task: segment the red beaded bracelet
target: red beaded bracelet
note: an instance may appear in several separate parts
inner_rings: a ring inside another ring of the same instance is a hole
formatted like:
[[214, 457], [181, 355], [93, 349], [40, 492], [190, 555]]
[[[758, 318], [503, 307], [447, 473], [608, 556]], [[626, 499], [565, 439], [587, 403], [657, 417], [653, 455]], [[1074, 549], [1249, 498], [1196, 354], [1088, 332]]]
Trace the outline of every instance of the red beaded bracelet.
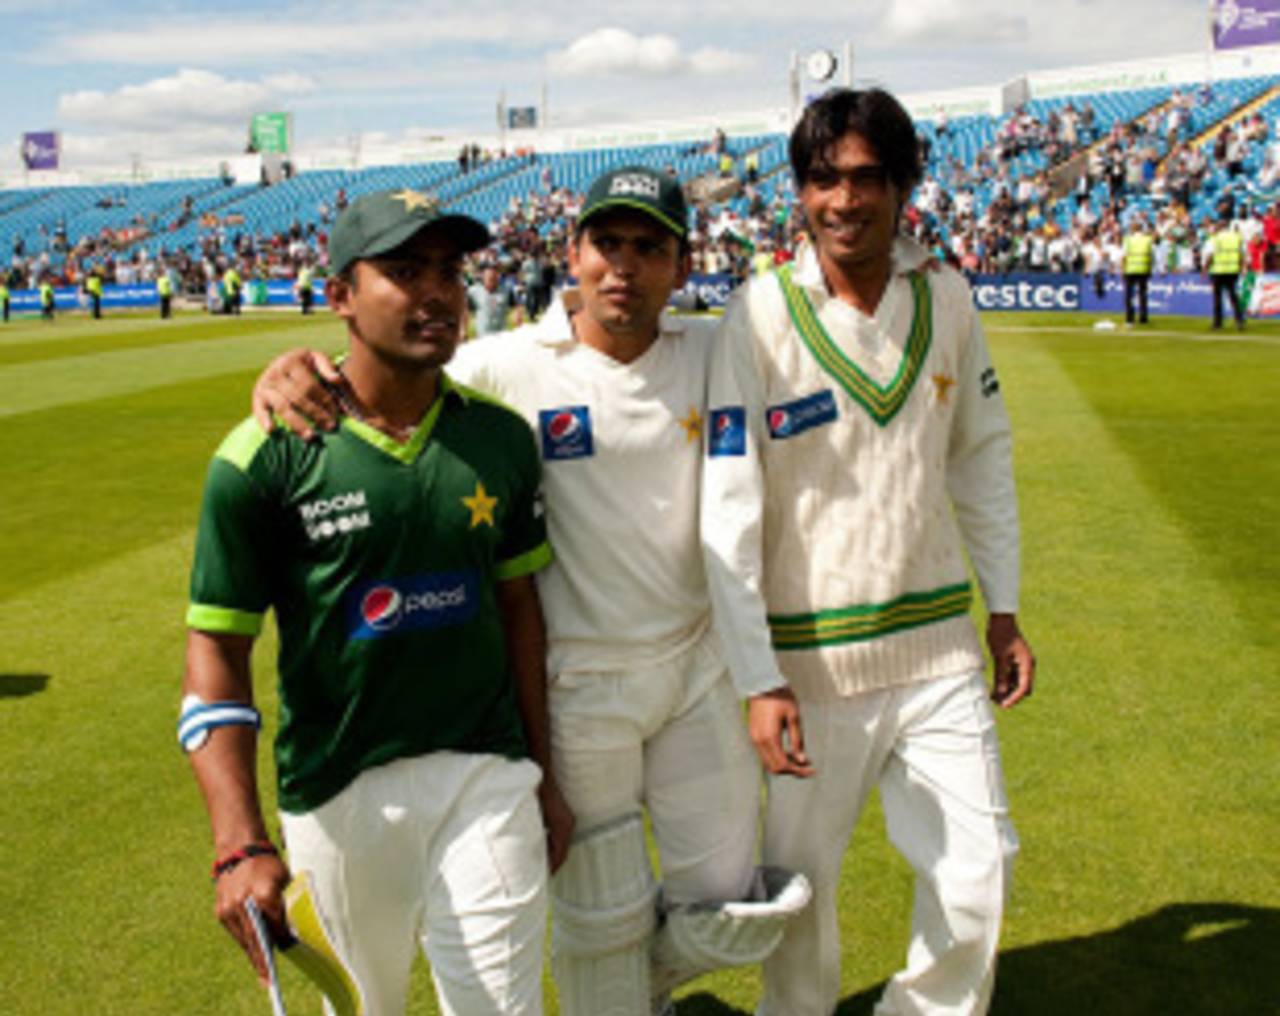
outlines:
[[211, 877], [215, 882], [222, 875], [233, 869], [247, 859], [258, 856], [279, 856], [279, 852], [275, 845], [269, 842], [251, 843], [214, 862], [211, 871]]

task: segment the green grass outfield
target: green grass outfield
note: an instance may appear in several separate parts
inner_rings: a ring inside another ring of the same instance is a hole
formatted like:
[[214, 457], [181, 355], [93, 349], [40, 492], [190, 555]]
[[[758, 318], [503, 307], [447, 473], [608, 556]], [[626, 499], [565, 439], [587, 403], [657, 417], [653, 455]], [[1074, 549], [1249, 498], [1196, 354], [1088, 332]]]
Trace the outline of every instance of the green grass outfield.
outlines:
[[[1041, 661], [1036, 696], [999, 720], [1009, 791], [1023, 847], [1007, 922], [994, 1012], [1043, 1014], [1254, 1013], [1280, 1012], [1280, 443], [1280, 326], [1252, 324], [1248, 334], [1212, 336], [1201, 321], [1159, 321], [1144, 331], [1094, 332], [1085, 316], [991, 315], [986, 324], [1015, 427], [1025, 547], [1023, 622]], [[255, 372], [276, 352], [305, 342], [336, 349], [341, 334], [328, 317], [246, 316], [242, 321], [201, 317], [16, 320], [0, 330], [0, 1014], [260, 1014], [270, 1011], [241, 956], [211, 917], [208, 828], [196, 787], [172, 738], [183, 650], [186, 573], [205, 462], [225, 431], [245, 414]], [[872, 811], [862, 824], [845, 867], [844, 1013], [863, 1013], [904, 949], [910, 910], [910, 882]], [[697, 981], [679, 1008], [682, 1015], [750, 1012], [758, 974], [742, 970]], [[259, 698], [274, 716], [269, 639], [258, 651]], [[319, 1013], [315, 997], [289, 972], [290, 1014]], [[420, 976], [411, 1012], [435, 1013], [426, 976]]]

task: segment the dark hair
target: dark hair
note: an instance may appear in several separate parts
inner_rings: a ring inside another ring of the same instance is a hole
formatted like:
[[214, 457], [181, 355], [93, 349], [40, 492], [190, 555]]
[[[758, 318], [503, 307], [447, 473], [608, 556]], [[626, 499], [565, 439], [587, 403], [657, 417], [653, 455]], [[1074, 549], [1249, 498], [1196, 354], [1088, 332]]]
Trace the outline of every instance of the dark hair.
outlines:
[[[589, 221], [576, 220], [572, 228], [571, 241], [575, 247], [579, 247], [586, 228], [594, 222], [594, 215]], [[688, 232], [683, 235], [671, 234], [678, 240], [678, 256], [681, 260], [692, 253], [692, 245]], [[602, 216], [607, 215], [611, 210], [607, 209], [596, 214]]]
[[919, 140], [910, 116], [894, 97], [881, 89], [857, 90], [835, 87], [808, 105], [790, 136], [789, 153], [792, 170], [798, 187], [804, 186], [814, 166], [826, 163], [835, 144], [846, 134], [857, 133], [873, 148], [898, 192], [904, 199], [923, 177]]

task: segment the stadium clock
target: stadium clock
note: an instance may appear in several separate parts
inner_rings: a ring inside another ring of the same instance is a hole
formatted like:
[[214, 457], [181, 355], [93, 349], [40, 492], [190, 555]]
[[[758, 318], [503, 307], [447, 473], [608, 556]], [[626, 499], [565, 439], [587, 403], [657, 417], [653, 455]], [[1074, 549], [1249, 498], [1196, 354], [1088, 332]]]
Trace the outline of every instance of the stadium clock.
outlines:
[[828, 81], [835, 72], [837, 64], [835, 56], [828, 50], [823, 49], [815, 51], [808, 55], [805, 62], [806, 72], [811, 79], [818, 81]]

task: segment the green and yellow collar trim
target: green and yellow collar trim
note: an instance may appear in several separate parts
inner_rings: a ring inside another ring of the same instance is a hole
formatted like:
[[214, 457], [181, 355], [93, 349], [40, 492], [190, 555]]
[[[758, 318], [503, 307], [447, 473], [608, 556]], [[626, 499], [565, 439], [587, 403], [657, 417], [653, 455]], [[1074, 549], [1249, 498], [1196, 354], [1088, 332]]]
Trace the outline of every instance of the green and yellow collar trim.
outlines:
[[932, 342], [932, 308], [930, 287], [922, 272], [914, 271], [906, 275], [912, 291], [913, 307], [912, 324], [901, 362], [893, 379], [885, 386], [879, 385], [842, 351], [826, 330], [806, 292], [792, 280], [791, 265], [785, 265], [775, 272], [792, 320], [803, 341], [822, 369], [834, 379], [854, 401], [861, 405], [877, 424], [883, 427], [899, 412], [909, 396], [921, 372]]

